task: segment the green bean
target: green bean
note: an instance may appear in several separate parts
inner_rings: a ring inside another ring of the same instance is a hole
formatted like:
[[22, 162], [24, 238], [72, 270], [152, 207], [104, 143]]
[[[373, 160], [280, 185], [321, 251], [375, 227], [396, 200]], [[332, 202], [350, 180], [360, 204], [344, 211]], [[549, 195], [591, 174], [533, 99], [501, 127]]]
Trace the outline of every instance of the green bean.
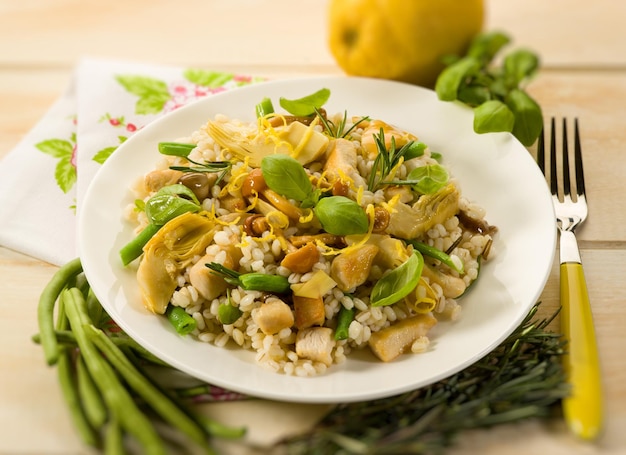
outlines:
[[344, 340], [348, 338], [349, 334], [349, 327], [354, 318], [354, 314], [355, 312], [354, 308], [348, 309], [342, 305], [339, 310], [337, 326], [335, 332], [334, 336], [335, 340]]
[[207, 435], [201, 426], [149, 380], [137, 370], [135, 366], [125, 357], [123, 353], [101, 330], [91, 325], [85, 327], [88, 338], [115, 367], [127, 384], [139, 394], [163, 419], [177, 428], [208, 451], [212, 450], [207, 443]]
[[120, 249], [119, 253], [123, 264], [125, 266], [129, 264], [143, 253], [143, 248], [148, 241], [153, 237], [160, 228], [160, 226], [150, 223], [135, 237]]
[[198, 416], [198, 418], [203, 427], [207, 432], [209, 434], [214, 437], [226, 439], [238, 439], [244, 436], [247, 431], [245, 427], [234, 427], [228, 426], [209, 418], [205, 416]]
[[165, 449], [162, 441], [151, 422], [138, 408], [129, 392], [119, 380], [113, 368], [101, 354], [87, 335], [86, 328], [93, 327], [87, 312], [86, 303], [82, 294], [76, 287], [62, 291], [61, 296], [64, 301], [67, 314], [88, 370], [102, 394], [104, 401], [123, 427], [140, 442], [147, 454], [165, 454]]
[[[125, 336], [114, 336], [109, 338], [121, 349], [126, 350], [126, 349], [131, 350], [145, 360], [149, 362], [160, 366], [171, 367], [171, 366], [152, 354], [132, 339]], [[58, 343], [64, 346], [77, 347], [77, 343], [76, 338], [73, 332], [69, 330], [56, 330], [55, 333]], [[41, 338], [40, 334], [34, 334], [31, 338], [34, 343], [41, 344]]]
[[256, 290], [277, 293], [287, 293], [290, 289], [290, 284], [287, 278], [279, 275], [269, 275], [262, 273], [252, 272], [242, 274], [234, 270], [228, 268], [221, 264], [215, 262], [211, 262], [204, 265], [223, 278], [226, 282], [235, 286], [240, 286], [245, 290]]
[[414, 249], [425, 255], [435, 259], [441, 262], [447, 266], [461, 274], [464, 272], [464, 268], [462, 262], [460, 264], [454, 261], [451, 256], [444, 252], [436, 248], [423, 243], [412, 240], [407, 242], [412, 245]]
[[255, 106], [255, 110], [257, 118], [261, 118], [266, 116], [266, 115], [274, 113], [274, 109], [273, 104], [270, 98], [265, 97]]
[[86, 297], [86, 303], [89, 316], [91, 320], [95, 325], [99, 327], [102, 322], [103, 316], [107, 316], [102, 307], [99, 301], [91, 288], [89, 288]]
[[172, 142], [160, 142], [158, 145], [158, 149], [159, 153], [166, 155], [183, 157], [187, 157], [192, 150], [196, 148], [196, 144], [191, 144]]
[[120, 423], [117, 418], [113, 417], [109, 422], [106, 428], [104, 438], [104, 455], [126, 455], [123, 444], [123, 432]]
[[237, 307], [234, 306], [229, 303], [221, 303], [218, 308], [218, 319], [222, 324], [227, 325], [232, 324], [237, 321], [242, 314], [241, 310]]
[[91, 425], [81, 405], [80, 399], [72, 372], [71, 359], [70, 353], [67, 350], [63, 349], [58, 358], [56, 363], [58, 377], [62, 393], [68, 406], [72, 420], [82, 440], [89, 446], [98, 447], [100, 443], [97, 433]]
[[169, 305], [168, 306], [165, 313], [166, 317], [170, 323], [175, 329], [179, 335], [186, 335], [194, 331], [197, 327], [197, 323], [195, 319], [182, 308], [177, 306]]
[[[58, 343], [62, 346], [66, 346], [75, 347], [77, 346], [75, 337], [73, 333], [69, 330], [53, 330]], [[37, 344], [41, 344], [41, 334], [36, 332], [31, 338], [32, 341]]]
[[95, 384], [93, 379], [87, 370], [83, 356], [80, 354], [76, 360], [76, 370], [78, 393], [82, 403], [86, 418], [94, 428], [98, 428], [103, 426], [107, 419], [107, 411], [100, 393]]
[[59, 346], [54, 331], [54, 307], [59, 296], [69, 280], [79, 274], [82, 270], [82, 265], [78, 257], [60, 267], [46, 286], [40, 296], [37, 313], [38, 317], [38, 323], [41, 336], [41, 343], [47, 364], [52, 365], [57, 362], [59, 355]]
[[290, 284], [287, 278], [280, 275], [269, 275], [262, 273], [253, 272], [251, 273], [247, 273], [240, 275], [239, 280], [241, 287], [245, 290], [256, 290], [282, 294], [288, 292], [290, 289]]

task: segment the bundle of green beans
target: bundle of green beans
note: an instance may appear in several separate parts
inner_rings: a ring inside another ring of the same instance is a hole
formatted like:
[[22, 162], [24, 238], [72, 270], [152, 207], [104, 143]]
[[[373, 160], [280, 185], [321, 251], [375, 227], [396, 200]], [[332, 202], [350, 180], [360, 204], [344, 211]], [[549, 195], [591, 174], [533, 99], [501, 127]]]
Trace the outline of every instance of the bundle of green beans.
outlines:
[[[173, 432], [207, 453], [214, 453], [210, 438], [241, 438], [246, 429], [228, 427], [195, 413], [189, 399], [206, 392], [206, 384], [183, 390], [157, 384], [144, 370], [147, 365], [175, 371], [145, 350], [122, 332], [115, 334], [105, 329], [111, 321], [91, 291], [83, 275], [80, 261], [76, 259], [61, 267], [42, 292], [38, 308], [39, 332], [33, 339], [42, 346], [48, 364], [56, 366], [62, 391], [67, 401], [75, 425], [85, 443], [104, 450], [106, 454], [124, 454], [129, 444], [139, 442], [142, 454], [178, 453], [171, 445], [181, 442], [163, 436]], [[272, 453], [305, 454], [424, 454], [441, 453], [454, 442], [456, 435], [466, 429], [491, 426], [529, 418], [550, 416], [555, 404], [569, 393], [559, 358], [563, 353], [562, 336], [547, 330], [552, 318], [535, 321], [538, 303], [513, 333], [494, 350], [476, 363], [448, 378], [414, 391], [378, 400], [337, 405], [309, 432], [281, 441], [268, 450]]]
[[[170, 452], [171, 444], [182, 436], [205, 453], [215, 453], [210, 443], [212, 437], [235, 438], [243, 436], [245, 429], [227, 427], [197, 414], [182, 396], [177, 396], [175, 389], [166, 389], [151, 379], [142, 369], [148, 364], [169, 368], [127, 336], [110, 336], [102, 328], [110, 320], [93, 294], [85, 279], [80, 261], [76, 258], [60, 268], [42, 292], [38, 308], [39, 333], [33, 339], [42, 345], [47, 363], [56, 366], [62, 391], [69, 407], [74, 424], [85, 444], [103, 449], [106, 454], [125, 454], [129, 444], [138, 443], [145, 454], [164, 454]], [[176, 436], [168, 439], [157, 429], [164, 426], [172, 427]], [[184, 391], [178, 395], [188, 395]]]

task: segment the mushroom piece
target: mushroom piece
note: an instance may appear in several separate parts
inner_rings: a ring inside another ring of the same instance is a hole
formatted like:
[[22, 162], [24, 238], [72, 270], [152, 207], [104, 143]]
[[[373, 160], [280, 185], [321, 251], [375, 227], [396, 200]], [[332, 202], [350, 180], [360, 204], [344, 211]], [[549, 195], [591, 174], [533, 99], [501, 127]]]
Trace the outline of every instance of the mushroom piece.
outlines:
[[258, 195], [275, 208], [279, 210], [291, 219], [296, 221], [300, 219], [302, 213], [300, 209], [291, 203], [285, 198], [267, 187], [260, 168], [256, 168], [251, 171], [244, 179], [241, 189], [242, 196], [249, 199]]
[[320, 253], [316, 245], [312, 243], [307, 243], [307, 244], [287, 254], [286, 255], [281, 262], [281, 266], [285, 267], [296, 273], [306, 273], [312, 270], [313, 266], [319, 261]]
[[373, 353], [380, 359], [385, 362], [391, 361], [398, 357], [408, 349], [419, 338], [426, 335], [431, 328], [436, 324], [437, 320], [431, 313], [424, 313], [405, 319], [371, 334], [368, 344]]
[[345, 292], [351, 290], [364, 283], [368, 277], [375, 257], [379, 250], [377, 245], [365, 244], [343, 252], [338, 255], [331, 264], [330, 277], [337, 283], [337, 287]]
[[200, 201], [202, 201], [210, 195], [212, 188], [217, 180], [217, 175], [214, 173], [209, 174], [204, 172], [186, 172], [179, 178], [178, 182], [191, 190]]
[[294, 324], [294, 317], [291, 309], [288, 304], [278, 298], [274, 297], [272, 298], [268, 298], [260, 307], [253, 311], [252, 316], [254, 321], [265, 335], [272, 335], [278, 333], [283, 329], [292, 327]]
[[304, 329], [298, 331], [295, 344], [296, 352], [298, 356], [323, 363], [327, 366], [331, 365], [333, 361], [332, 356], [332, 351], [336, 343], [333, 337], [333, 329], [326, 327], [312, 327]]
[[386, 230], [386, 232], [397, 238], [413, 239], [418, 237], [423, 234], [435, 225], [443, 222], [458, 212], [459, 208], [459, 199], [460, 195], [458, 190], [453, 184], [449, 184], [439, 191], [431, 195], [422, 195], [412, 207], [403, 203], [396, 204], [390, 216], [389, 224]]

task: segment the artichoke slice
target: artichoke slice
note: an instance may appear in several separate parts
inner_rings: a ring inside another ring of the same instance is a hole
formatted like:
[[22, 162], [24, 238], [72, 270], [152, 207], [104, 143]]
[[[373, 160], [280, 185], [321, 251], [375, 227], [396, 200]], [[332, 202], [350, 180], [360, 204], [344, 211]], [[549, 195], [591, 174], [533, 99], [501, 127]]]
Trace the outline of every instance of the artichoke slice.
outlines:
[[422, 235], [436, 224], [442, 223], [459, 211], [459, 199], [460, 195], [458, 190], [454, 184], [448, 184], [439, 191], [433, 194], [421, 196], [416, 203], [412, 206], [402, 203], [396, 204], [390, 216], [389, 224], [386, 230], [387, 233], [395, 237], [409, 239], [413, 239]]
[[137, 279], [140, 289], [144, 306], [149, 310], [158, 314], [163, 314], [177, 285], [177, 276], [191, 261], [195, 255], [203, 255], [207, 247], [212, 240], [217, 228], [215, 222], [203, 216], [193, 213], [185, 213], [173, 219], [164, 225], [150, 240], [144, 247], [144, 254], [137, 271]]

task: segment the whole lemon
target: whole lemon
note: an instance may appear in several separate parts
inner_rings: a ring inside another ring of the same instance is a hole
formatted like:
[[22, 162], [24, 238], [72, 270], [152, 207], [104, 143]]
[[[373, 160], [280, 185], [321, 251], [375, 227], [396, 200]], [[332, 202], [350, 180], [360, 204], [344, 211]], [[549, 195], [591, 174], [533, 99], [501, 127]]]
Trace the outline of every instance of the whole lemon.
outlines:
[[339, 65], [348, 75], [362, 76], [398, 80], [429, 87], [433, 86], [438, 75], [444, 67], [441, 58], [450, 54], [463, 55], [474, 36], [482, 31], [484, 16], [484, 0], [330, 0], [328, 14], [328, 42], [330, 50]]

